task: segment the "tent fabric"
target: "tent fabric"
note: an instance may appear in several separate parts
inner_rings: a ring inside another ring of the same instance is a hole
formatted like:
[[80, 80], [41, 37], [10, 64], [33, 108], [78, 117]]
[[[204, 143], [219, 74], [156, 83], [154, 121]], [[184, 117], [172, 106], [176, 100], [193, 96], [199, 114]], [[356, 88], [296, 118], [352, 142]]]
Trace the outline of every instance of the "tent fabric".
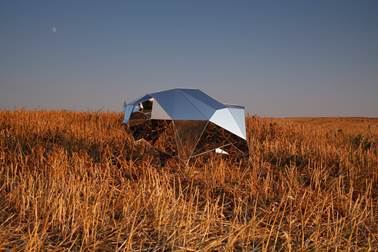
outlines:
[[246, 139], [246, 133], [245, 118], [244, 120], [245, 116], [244, 108], [238, 107], [232, 106], [234, 107], [227, 107], [238, 126], [241, 134], [242, 139]]
[[125, 111], [124, 123], [127, 124], [133, 111], [133, 108], [140, 103], [153, 98], [157, 103], [153, 107], [151, 119], [162, 120], [209, 120], [221, 127], [242, 138], [246, 139], [244, 112], [244, 107], [235, 105], [225, 105], [197, 89], [185, 89], [177, 88], [148, 94], [127, 104]]
[[171, 116], [162, 108], [158, 101], [155, 100], [153, 105], [151, 115], [151, 119], [166, 120], [171, 120]]
[[205, 129], [211, 123], [221, 128], [230, 134], [246, 143], [245, 110], [243, 106], [235, 105], [226, 105], [209, 96], [200, 90], [196, 89], [187, 89], [178, 88], [147, 94], [125, 105], [124, 110], [125, 114], [123, 123], [131, 125], [141, 124], [139, 117], [144, 115], [148, 119], [155, 121], [169, 121], [173, 123], [177, 147], [180, 158], [188, 160], [193, 155], [198, 155], [194, 151], [199, 143]]
[[219, 126], [240, 137], [244, 139], [246, 139], [245, 135], [243, 135], [243, 133], [239, 127], [238, 123], [235, 120], [228, 108], [224, 108], [224, 109], [217, 110], [210, 119], [210, 121]]
[[188, 100], [183, 93], [176, 89], [172, 89], [174, 90], [165, 91], [157, 93], [151, 94], [152, 97], [156, 99], [165, 111], [170, 115], [172, 120], [207, 120], [206, 116], [201, 112], [201, 110]]
[[124, 119], [124, 121], [123, 122], [127, 124], [130, 118], [134, 108], [134, 104], [127, 104], [124, 109], [125, 114]]

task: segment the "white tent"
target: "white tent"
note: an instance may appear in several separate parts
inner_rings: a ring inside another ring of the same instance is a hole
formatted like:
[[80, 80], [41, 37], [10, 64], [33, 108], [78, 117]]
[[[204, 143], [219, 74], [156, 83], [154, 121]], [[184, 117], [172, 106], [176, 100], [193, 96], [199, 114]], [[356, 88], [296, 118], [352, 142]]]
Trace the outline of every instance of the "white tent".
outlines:
[[[148, 94], [125, 105], [124, 112], [125, 112], [124, 123], [129, 125], [130, 130], [138, 128], [140, 130], [147, 121], [159, 121], [172, 122], [173, 126], [173, 130], [177, 147], [177, 151], [180, 158], [187, 160], [193, 156], [209, 151], [218, 149], [226, 146], [233, 145], [245, 154], [248, 149], [246, 142], [245, 113], [244, 107], [233, 105], [226, 105], [221, 103], [197, 89], [172, 89]], [[199, 154], [194, 150], [199, 147], [201, 137], [206, 133], [206, 129], [210, 128], [210, 124], [215, 125], [231, 133], [233, 141], [224, 141], [214, 145], [208, 146], [211, 149], [205, 149]], [[241, 141], [245, 144], [243, 148], [239, 147]], [[153, 138], [154, 142], [158, 136]], [[142, 135], [137, 138], [144, 138]], [[154, 132], [153, 127], [149, 127]], [[237, 140], [238, 144], [233, 143]]]

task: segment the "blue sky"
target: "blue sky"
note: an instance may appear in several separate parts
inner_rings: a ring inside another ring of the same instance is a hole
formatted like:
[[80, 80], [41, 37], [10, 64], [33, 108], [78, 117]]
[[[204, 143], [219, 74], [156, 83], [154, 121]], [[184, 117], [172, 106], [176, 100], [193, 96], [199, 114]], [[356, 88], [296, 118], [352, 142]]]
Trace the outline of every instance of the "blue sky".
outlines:
[[103, 110], [120, 111], [124, 100], [129, 100], [149, 92], [176, 87], [200, 88], [210, 95], [224, 102], [245, 105], [249, 113], [267, 116], [378, 116], [378, 1], [158, 1], [0, 1], [0, 108]]

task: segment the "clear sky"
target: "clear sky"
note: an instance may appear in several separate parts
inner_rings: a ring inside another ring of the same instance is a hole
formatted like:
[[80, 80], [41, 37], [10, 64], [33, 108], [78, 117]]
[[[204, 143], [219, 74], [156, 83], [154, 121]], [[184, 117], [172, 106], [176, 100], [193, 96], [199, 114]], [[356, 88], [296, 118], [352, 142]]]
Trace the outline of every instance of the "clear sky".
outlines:
[[224, 102], [245, 105], [249, 113], [267, 116], [378, 116], [378, 1], [371, 0], [309, 1], [187, 1], [181, 0], [167, 1], [33, 1], [1, 0], [0, 5], [0, 108], [26, 108], [92, 110], [107, 110], [120, 111], [124, 100], [129, 100], [149, 92], [176, 87], [200, 88], [210, 95]]

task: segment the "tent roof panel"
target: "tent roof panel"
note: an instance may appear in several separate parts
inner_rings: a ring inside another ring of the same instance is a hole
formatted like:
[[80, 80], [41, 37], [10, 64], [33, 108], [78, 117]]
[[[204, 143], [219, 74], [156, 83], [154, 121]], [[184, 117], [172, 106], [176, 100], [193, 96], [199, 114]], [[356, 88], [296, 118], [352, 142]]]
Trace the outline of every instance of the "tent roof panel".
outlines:
[[166, 120], [170, 120], [172, 119], [167, 113], [161, 106], [157, 100], [155, 98], [155, 101], [153, 103], [151, 115], [151, 119]]
[[203, 102], [190, 95], [185, 92], [182, 92], [182, 93], [185, 97], [187, 99], [205, 116], [207, 120], [210, 119], [216, 110], [208, 104], [206, 104]]
[[161, 106], [173, 120], [208, 120], [208, 118], [196, 107], [185, 97], [185, 95], [176, 89], [160, 92], [149, 94], [153, 97], [158, 101]]
[[204, 104], [205, 104], [210, 107], [211, 107], [216, 110], [219, 109], [223, 108], [226, 106], [213, 98], [209, 96], [200, 90], [198, 89], [177, 89], [184, 93], [193, 97], [197, 100]]

